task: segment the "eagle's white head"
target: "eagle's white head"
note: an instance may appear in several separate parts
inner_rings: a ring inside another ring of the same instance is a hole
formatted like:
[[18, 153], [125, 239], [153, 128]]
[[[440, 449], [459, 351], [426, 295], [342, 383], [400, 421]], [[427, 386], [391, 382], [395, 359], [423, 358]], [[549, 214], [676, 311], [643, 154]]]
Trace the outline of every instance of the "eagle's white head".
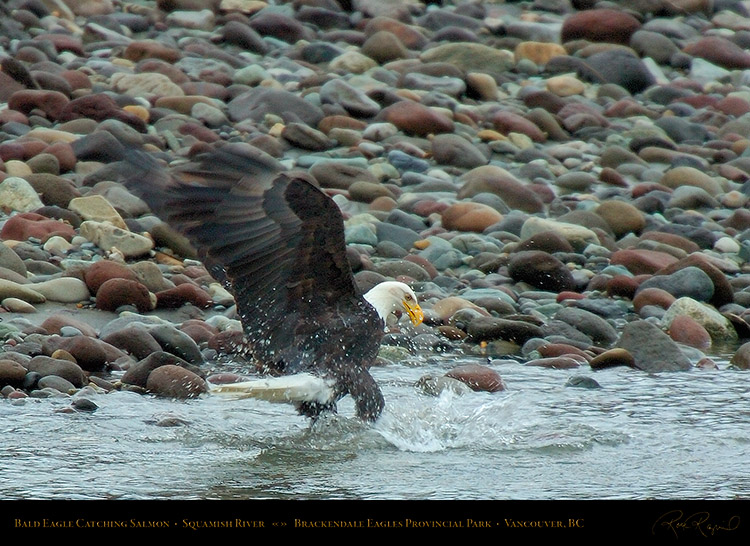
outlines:
[[389, 315], [398, 312], [405, 312], [409, 317], [415, 326], [420, 324], [424, 319], [424, 314], [412, 289], [404, 283], [397, 281], [386, 281], [375, 286], [363, 296], [375, 309], [385, 324]]

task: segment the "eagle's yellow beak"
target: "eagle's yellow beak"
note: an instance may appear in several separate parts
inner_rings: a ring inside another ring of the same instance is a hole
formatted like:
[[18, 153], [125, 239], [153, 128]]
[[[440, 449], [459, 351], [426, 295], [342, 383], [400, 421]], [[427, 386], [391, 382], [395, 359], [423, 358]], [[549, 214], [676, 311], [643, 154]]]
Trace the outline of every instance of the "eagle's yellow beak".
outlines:
[[414, 326], [417, 326], [423, 322], [424, 318], [424, 313], [419, 304], [413, 301], [402, 300], [402, 304], [407, 314], [411, 320]]

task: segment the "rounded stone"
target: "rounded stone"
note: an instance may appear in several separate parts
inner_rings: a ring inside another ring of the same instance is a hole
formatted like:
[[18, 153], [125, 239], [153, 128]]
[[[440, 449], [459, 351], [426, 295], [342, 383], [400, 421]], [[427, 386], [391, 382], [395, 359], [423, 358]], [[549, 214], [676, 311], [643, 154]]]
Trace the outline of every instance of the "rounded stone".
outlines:
[[499, 392], [505, 390], [505, 386], [501, 377], [497, 372], [488, 367], [479, 365], [462, 365], [454, 368], [445, 373], [445, 377], [453, 378], [462, 382], [469, 386], [473, 391], [488, 392]]
[[101, 285], [96, 293], [96, 308], [108, 311], [116, 311], [120, 306], [130, 305], [134, 306], [139, 312], [145, 312], [153, 309], [153, 302], [150, 293], [147, 288], [138, 281], [121, 278], [113, 278], [106, 281]]
[[181, 399], [195, 398], [208, 391], [206, 382], [199, 376], [191, 371], [176, 365], [167, 364], [154, 369], [148, 376], [145, 389], [159, 396]]

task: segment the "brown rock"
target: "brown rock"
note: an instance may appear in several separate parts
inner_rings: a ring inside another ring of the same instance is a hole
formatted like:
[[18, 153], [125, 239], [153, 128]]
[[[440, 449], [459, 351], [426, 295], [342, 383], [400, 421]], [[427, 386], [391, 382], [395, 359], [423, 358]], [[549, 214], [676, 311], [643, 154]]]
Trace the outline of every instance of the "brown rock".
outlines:
[[603, 218], [610, 227], [614, 235], [618, 238], [632, 232], [636, 234], [640, 233], [646, 225], [645, 219], [643, 213], [631, 204], [624, 201], [614, 200], [609, 200], [602, 203], [596, 208], [594, 212]]
[[601, 369], [618, 366], [635, 367], [635, 360], [632, 354], [624, 348], [615, 348], [603, 352], [590, 360], [589, 364], [592, 369]]
[[386, 30], [381, 30], [370, 35], [362, 46], [360, 51], [380, 64], [384, 64], [399, 59], [404, 59], [410, 57], [410, 52], [399, 39], [396, 35]]
[[503, 168], [493, 165], [484, 165], [473, 169], [465, 174], [462, 178], [464, 184], [457, 194], [460, 199], [470, 198], [480, 193], [488, 192], [499, 196], [510, 208], [532, 213], [544, 211], [544, 204], [541, 198], [531, 189], [519, 181], [511, 174]]
[[212, 306], [212, 301], [210, 295], [204, 290], [195, 284], [189, 283], [183, 283], [174, 287], [156, 293], [157, 304], [157, 308], [176, 308], [188, 303], [200, 308], [206, 308]]
[[420, 136], [426, 136], [431, 134], [448, 133], [454, 130], [454, 122], [444, 115], [421, 104], [410, 100], [401, 100], [383, 109], [375, 118], [379, 121], [390, 122], [404, 132]]
[[485, 366], [475, 365], [464, 365], [451, 369], [444, 376], [458, 380], [469, 386], [472, 390], [482, 392], [499, 392], [505, 390], [505, 386], [500, 375], [495, 371]]
[[750, 68], [750, 54], [739, 46], [727, 39], [719, 36], [704, 36], [698, 40], [685, 46], [682, 51], [688, 54], [705, 59], [712, 63], [728, 69], [745, 69]]
[[88, 324], [64, 313], [56, 313], [47, 318], [41, 323], [41, 327], [50, 334], [58, 334], [59, 336], [62, 327], [67, 326], [75, 328], [81, 332], [85, 336], [96, 337], [96, 330]]
[[514, 53], [515, 61], [517, 62], [522, 59], [526, 59], [530, 60], [539, 66], [546, 65], [551, 58], [558, 56], [563, 56], [568, 54], [565, 48], [558, 44], [544, 42], [526, 41], [518, 44], [515, 48]]
[[502, 220], [503, 215], [490, 206], [479, 203], [469, 202], [458, 202], [448, 207], [442, 214], [442, 223], [443, 227], [449, 230], [453, 230], [471, 232], [482, 232], [490, 226]]
[[544, 251], [524, 251], [512, 254], [508, 266], [508, 273], [516, 282], [525, 282], [540, 289], [556, 292], [565, 291], [571, 291], [575, 289], [575, 282], [569, 269], [557, 258]]
[[123, 53], [123, 57], [131, 61], [136, 62], [146, 59], [160, 59], [169, 63], [174, 63], [180, 59], [181, 53], [177, 50], [167, 46], [155, 40], [148, 39], [144, 40], [137, 40], [130, 42]]
[[610, 263], [614, 265], [622, 265], [635, 275], [644, 274], [653, 274], [662, 269], [678, 261], [678, 259], [670, 254], [653, 250], [641, 249], [623, 249], [613, 253], [610, 259]]
[[592, 9], [575, 13], [566, 17], [563, 23], [561, 31], [561, 39], [562, 43], [574, 40], [587, 40], [595, 42], [604, 42], [624, 44], [628, 44], [632, 35], [640, 28], [641, 24], [635, 17], [623, 11], [612, 9]]
[[750, 370], [750, 342], [746, 342], [740, 346], [732, 357], [730, 361], [731, 366], [738, 369], [745, 370]]
[[96, 294], [96, 307], [101, 310], [114, 311], [118, 308], [125, 305], [134, 305], [139, 312], [150, 311], [153, 307], [149, 291], [145, 286], [138, 282], [133, 280], [118, 278], [114, 278], [108, 280], [102, 284]]
[[649, 287], [637, 292], [633, 299], [634, 310], [638, 313], [645, 306], [657, 306], [666, 310], [677, 299], [671, 294], [665, 290], [659, 288]]
[[124, 264], [108, 260], [99, 260], [88, 267], [84, 273], [84, 281], [92, 294], [96, 294], [101, 286], [107, 281], [114, 278], [126, 279], [135, 281], [137, 278], [136, 274]]
[[138, 324], [130, 324], [102, 338], [103, 341], [131, 355], [135, 358], [141, 360], [146, 358], [151, 354], [162, 351], [162, 347], [148, 331], [145, 326]]
[[8, 108], [28, 115], [32, 110], [38, 110], [44, 113], [48, 119], [55, 121], [58, 120], [60, 115], [69, 101], [67, 96], [57, 91], [27, 89], [17, 91], [10, 96], [8, 100]]
[[371, 36], [376, 33], [382, 31], [388, 31], [398, 38], [399, 40], [406, 48], [414, 50], [420, 50], [427, 44], [428, 40], [424, 33], [419, 28], [391, 18], [382, 16], [376, 16], [369, 20], [366, 25], [364, 30], [365, 36]]
[[536, 142], [545, 142], [547, 138], [540, 128], [532, 122], [520, 115], [512, 112], [500, 111], [492, 115], [490, 120], [496, 130], [506, 135], [510, 133], [520, 133], [527, 136]]
[[526, 366], [535, 366], [554, 369], [571, 369], [580, 367], [582, 363], [582, 359], [568, 356], [557, 356], [555, 357], [533, 359], [526, 362]]
[[712, 340], [710, 335], [703, 326], [690, 316], [684, 315], [677, 315], [671, 322], [667, 333], [675, 341], [693, 347], [700, 349], [705, 349], [711, 346]]
[[37, 238], [43, 241], [54, 235], [59, 235], [65, 238], [69, 241], [75, 236], [75, 231], [70, 225], [60, 221], [51, 219], [41, 215], [31, 212], [16, 214], [7, 220], [0, 231], [0, 239], [7, 240], [25, 241], [32, 237]]
[[15, 361], [7, 359], [0, 359], [0, 386], [11, 385], [15, 387], [20, 387], [23, 383], [27, 372], [26, 368], [19, 363]]
[[149, 374], [146, 384], [146, 388], [151, 392], [157, 395], [173, 398], [182, 399], [194, 398], [208, 391], [206, 382], [198, 375], [180, 366], [172, 365], [165, 365], [157, 368]]

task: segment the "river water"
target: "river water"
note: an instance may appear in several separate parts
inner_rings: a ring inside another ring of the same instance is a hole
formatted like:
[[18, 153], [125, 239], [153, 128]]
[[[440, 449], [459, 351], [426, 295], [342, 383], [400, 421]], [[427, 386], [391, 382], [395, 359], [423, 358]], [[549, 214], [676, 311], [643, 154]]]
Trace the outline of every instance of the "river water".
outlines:
[[[550, 370], [504, 360], [496, 365], [508, 388], [500, 393], [425, 395], [413, 386], [425, 373], [441, 374], [459, 363], [484, 363], [467, 356], [431, 356], [372, 370], [388, 401], [386, 411], [375, 425], [364, 425], [354, 418], [350, 399], [341, 400], [338, 415], [319, 420], [314, 426], [288, 406], [249, 399], [231, 400], [217, 396], [182, 402], [123, 392], [87, 395], [99, 408], [91, 413], [61, 411], [70, 406], [70, 398], [27, 399], [22, 405], [0, 400], [0, 493], [3, 499], [91, 499], [153, 500], [228, 499], [504, 500], [597, 499], [733, 499], [750, 497], [750, 395], [747, 372], [698, 370], [654, 375], [626, 368]], [[565, 384], [574, 375], [594, 377], [601, 389], [571, 388]]]

